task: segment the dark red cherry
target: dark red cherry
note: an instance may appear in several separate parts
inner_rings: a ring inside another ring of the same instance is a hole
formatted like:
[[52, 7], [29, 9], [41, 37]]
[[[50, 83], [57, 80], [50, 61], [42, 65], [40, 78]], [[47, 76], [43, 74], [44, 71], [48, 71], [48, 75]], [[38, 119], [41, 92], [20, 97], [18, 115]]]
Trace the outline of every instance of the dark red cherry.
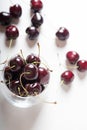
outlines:
[[72, 71], [68, 70], [64, 72], [61, 74], [61, 82], [62, 80], [64, 84], [68, 84], [72, 82], [74, 78], [74, 75]]
[[18, 18], [22, 15], [22, 9], [20, 5], [18, 4], [14, 4], [16, 5], [11, 6], [9, 10], [11, 15], [13, 16], [11, 17]]
[[12, 72], [10, 67], [8, 66], [7, 65], [4, 69], [4, 78], [9, 81], [10, 80], [12, 79]]
[[12, 25], [10, 25], [6, 27], [6, 32], [5, 33], [7, 38], [10, 39], [15, 39], [19, 36], [19, 32], [16, 26]]
[[40, 13], [37, 12], [32, 16], [31, 21], [34, 27], [35, 26], [36, 28], [40, 27], [43, 23], [43, 18]]
[[6, 12], [0, 12], [0, 24], [4, 26], [6, 26], [10, 24], [12, 20], [12, 17], [10, 13]]
[[26, 64], [24, 68], [24, 76], [26, 80], [33, 80], [37, 79], [38, 75], [38, 70], [37, 66], [36, 66], [33, 64], [29, 64], [31, 63], [27, 64]]
[[42, 92], [43, 91], [45, 90], [45, 86], [41, 84], [42, 88]]
[[21, 70], [24, 66], [25, 62], [24, 64], [24, 59], [19, 55], [16, 56], [11, 59], [10, 58], [9, 65], [10, 67], [12, 72], [17, 72]]
[[87, 61], [85, 60], [80, 60], [77, 62], [77, 66], [78, 68], [77, 69], [81, 72], [87, 71]]
[[67, 40], [69, 37], [69, 31], [64, 27], [60, 27], [58, 31], [56, 33], [57, 38], [60, 40]]
[[41, 61], [40, 58], [33, 54], [31, 54], [27, 56], [26, 61], [28, 63], [32, 63], [36, 65], [38, 67], [39, 66]]
[[41, 0], [31, 0], [31, 9], [35, 12], [39, 11], [43, 8], [43, 4]]
[[28, 91], [29, 95], [35, 96], [36, 95], [42, 92], [42, 88], [41, 84], [36, 82], [36, 83], [31, 84], [27, 84], [25, 85], [25, 89]]
[[39, 67], [38, 70], [39, 75], [38, 76], [38, 81], [42, 84], [44, 85], [49, 83], [50, 77], [50, 72], [46, 69], [42, 67]]
[[39, 32], [36, 27], [32, 26], [30, 28], [29, 26], [26, 30], [27, 35], [28, 34], [30, 40], [34, 40], [37, 39], [37, 38], [39, 34]]
[[69, 62], [69, 63], [73, 64], [77, 64], [75, 63], [77, 62], [79, 58], [79, 54], [77, 52], [73, 51], [69, 51], [68, 53], [67, 51], [66, 57]]
[[28, 96], [26, 94], [26, 92], [22, 87], [19, 80], [12, 80], [11, 82], [7, 82], [6, 84], [9, 90], [15, 94], [22, 97]]
[[13, 80], [10, 82], [9, 83], [8, 87], [10, 90], [11, 91], [17, 95], [18, 95], [18, 87], [21, 88], [21, 86], [19, 80]]

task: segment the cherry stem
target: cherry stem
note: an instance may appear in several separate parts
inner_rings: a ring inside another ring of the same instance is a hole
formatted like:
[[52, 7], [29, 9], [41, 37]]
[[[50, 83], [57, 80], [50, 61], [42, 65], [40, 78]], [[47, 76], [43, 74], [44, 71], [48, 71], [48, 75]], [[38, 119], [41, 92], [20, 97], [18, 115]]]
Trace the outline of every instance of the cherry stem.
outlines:
[[53, 70], [49, 69], [49, 68], [45, 63], [41, 63], [47, 68], [48, 71], [53, 72]]
[[[15, 67], [15, 66], [16, 65], [12, 66], [7, 66], [11, 69]], [[4, 71], [4, 69], [0, 70], [0, 71]]]
[[18, 87], [18, 92], [20, 97], [21, 96], [22, 98], [23, 94], [21, 94], [20, 87]]
[[15, 67], [15, 65], [14, 65], [12, 66], [7, 66], [11, 69]]
[[10, 39], [9, 48], [10, 49], [12, 45], [13, 39]]
[[0, 63], [0, 65], [5, 64], [7, 62], [7, 58], [6, 60]]
[[79, 67], [76, 65], [73, 66], [67, 65], [67, 68], [71, 69], [69, 68], [73, 69], [77, 69]]
[[21, 55], [25, 62], [26, 65], [27, 63], [24, 57], [22, 49], [20, 51]]
[[57, 104], [57, 102], [55, 100], [54, 102], [46, 101], [43, 100], [43, 103], [55, 104]]
[[[57, 104], [57, 102], [55, 101], [53, 102], [47, 101], [38, 96], [38, 97], [41, 101], [41, 102], [45, 103], [49, 104], [47, 103], [52, 104]], [[35, 91], [34, 94], [34, 96], [37, 96], [38, 95]]]
[[[41, 62], [45, 67], [46, 67], [48, 71], [53, 72], [53, 70], [49, 69], [47, 65], [46, 64]], [[40, 62], [33, 62], [33, 64], [35, 64], [40, 63]]]
[[60, 83], [61, 87], [64, 83], [64, 80], [61, 80]]
[[40, 57], [40, 45], [41, 44], [37, 43], [38, 49], [38, 57]]
[[22, 81], [22, 76], [25, 74], [30, 74], [30, 72], [25, 72], [21, 74], [20, 77], [20, 83], [22, 88], [23, 88], [27, 95], [28, 95], [28, 91], [24, 88]]

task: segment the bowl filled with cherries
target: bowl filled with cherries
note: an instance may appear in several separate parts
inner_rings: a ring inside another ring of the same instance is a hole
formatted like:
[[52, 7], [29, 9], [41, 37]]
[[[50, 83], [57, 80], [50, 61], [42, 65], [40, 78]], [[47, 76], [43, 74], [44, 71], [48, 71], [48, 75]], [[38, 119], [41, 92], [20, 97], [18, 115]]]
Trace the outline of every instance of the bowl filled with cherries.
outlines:
[[2, 85], [1, 89], [3, 93], [7, 100], [11, 102], [14, 105], [20, 107], [29, 107], [41, 102], [42, 102], [42, 100], [41, 96], [44, 92], [48, 85], [50, 80], [50, 71], [46, 64], [42, 63], [42, 59], [38, 56], [32, 53], [27, 55], [27, 56], [25, 59], [22, 52], [22, 49], [20, 54], [17, 54], [12, 57], [8, 59], [4, 67], [3, 71], [1, 71], [1, 72], [3, 76], [1, 76], [1, 81]]

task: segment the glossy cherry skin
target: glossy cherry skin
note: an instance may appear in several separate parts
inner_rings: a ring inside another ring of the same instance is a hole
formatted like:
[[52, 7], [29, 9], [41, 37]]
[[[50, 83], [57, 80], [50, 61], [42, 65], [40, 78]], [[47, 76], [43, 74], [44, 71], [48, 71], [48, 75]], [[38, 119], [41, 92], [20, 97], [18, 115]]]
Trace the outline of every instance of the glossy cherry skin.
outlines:
[[38, 75], [38, 70], [37, 66], [34, 65], [34, 64], [28, 63], [30, 64], [26, 64], [24, 68], [24, 78], [27, 80], [33, 80], [37, 79]]
[[50, 77], [50, 72], [46, 69], [42, 67], [39, 67], [38, 70], [39, 73], [38, 78], [38, 82], [39, 82], [44, 85], [49, 83]]
[[37, 82], [32, 84], [27, 84], [25, 85], [25, 89], [28, 91], [29, 95], [35, 96], [42, 92], [42, 87], [40, 83]]
[[30, 28], [29, 26], [26, 30], [26, 34], [27, 33], [30, 40], [34, 40], [37, 39], [37, 38], [39, 34], [39, 32], [36, 27], [32, 26]]
[[38, 67], [39, 66], [41, 61], [40, 58], [33, 54], [31, 54], [27, 56], [26, 61], [28, 63], [32, 63], [36, 65]]
[[79, 60], [77, 63], [77, 69], [81, 72], [87, 71], [87, 60]]
[[8, 66], [7, 65], [4, 69], [4, 78], [9, 81], [10, 80], [11, 80], [13, 76], [12, 73], [11, 68]]
[[10, 67], [12, 72], [17, 72], [21, 70], [24, 66], [25, 65], [24, 60], [20, 55], [18, 55], [16, 56], [11, 59], [10, 59], [9, 63], [8, 63]]
[[74, 77], [74, 75], [72, 71], [68, 70], [64, 72], [61, 74], [61, 82], [62, 80], [64, 84], [69, 84], [73, 81]]
[[77, 52], [73, 51], [68, 51], [66, 55], [66, 57], [70, 64], [76, 64], [76, 62], [77, 62], [79, 58], [79, 54]]
[[39, 11], [43, 8], [43, 4], [41, 0], [31, 0], [31, 9], [35, 12]]
[[12, 21], [12, 17], [10, 13], [6, 12], [0, 12], [0, 24], [4, 26], [5, 26], [9, 25]]
[[63, 41], [68, 39], [69, 37], [69, 31], [64, 27], [60, 27], [58, 31], [57, 30], [56, 35], [58, 39]]
[[45, 86], [42, 84], [41, 83], [42, 89], [43, 92], [45, 90]]
[[22, 14], [22, 9], [20, 5], [18, 4], [16, 4], [14, 5], [9, 8], [10, 14], [11, 14], [13, 18], [19, 18]]
[[13, 80], [10, 82], [9, 83], [8, 87], [10, 91], [11, 91], [17, 95], [19, 95], [18, 91], [18, 87], [21, 88], [21, 86], [19, 80]]
[[40, 13], [37, 12], [32, 16], [31, 21], [34, 27], [35, 26], [36, 28], [40, 27], [43, 23], [43, 18]]
[[12, 25], [10, 25], [6, 27], [6, 32], [5, 32], [7, 39], [10, 39], [8, 40], [12, 39], [16, 39], [19, 35], [19, 31], [16, 26]]

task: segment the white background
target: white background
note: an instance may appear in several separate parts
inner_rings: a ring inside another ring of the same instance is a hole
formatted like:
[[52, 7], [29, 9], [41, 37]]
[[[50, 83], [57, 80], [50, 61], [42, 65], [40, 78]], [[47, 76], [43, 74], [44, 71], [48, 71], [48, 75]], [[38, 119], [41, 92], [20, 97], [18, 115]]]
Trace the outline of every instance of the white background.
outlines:
[[[60, 76], [62, 72], [66, 70], [66, 59], [65, 55], [67, 51], [72, 50], [77, 51], [80, 55], [80, 59], [87, 59], [87, 46], [86, 48], [87, 40], [87, 7], [86, 0], [62, 0], [60, 1], [56, 0], [50, 1], [52, 0], [43, 0], [44, 7], [43, 8], [41, 12], [42, 16], [43, 14], [44, 21], [43, 25], [41, 27], [41, 31], [37, 42], [41, 43], [40, 44], [41, 50], [41, 55], [48, 63], [50, 67], [53, 71], [53, 73], [51, 73], [51, 77], [49, 85], [48, 94], [46, 100], [53, 101], [57, 100], [58, 104], [57, 105], [47, 104], [43, 103], [30, 108], [24, 108], [26, 109], [18, 108], [17, 108], [8, 103], [0, 93], [0, 130], [87, 130], [87, 74], [80, 73], [80, 75], [77, 70], [73, 70], [74, 74], [75, 74], [75, 78], [70, 88], [67, 92], [60, 86]], [[19, 21], [16, 25], [18, 28], [20, 32], [20, 34], [19, 38], [15, 41], [15, 45], [9, 50], [5, 43], [7, 43], [4, 32], [4, 30], [0, 25], [0, 51], [1, 49], [0, 58], [0, 62], [1, 62], [5, 59], [7, 54], [10, 53], [10, 57], [17, 53], [22, 49], [25, 56], [33, 52], [37, 54], [38, 52], [37, 46], [35, 43], [31, 43], [27, 38], [25, 31], [26, 28], [31, 25], [30, 18], [30, 1], [26, 0], [18, 0], [20, 1], [12, 0], [1, 0], [0, 3], [0, 11], [8, 11], [9, 7], [12, 3], [15, 4], [18, 2], [22, 7], [23, 11], [22, 15]], [[64, 27], [68, 28], [69, 32], [70, 32], [70, 36], [67, 42], [67, 44], [62, 43], [58, 43], [56, 39], [55, 34], [58, 29], [60, 26], [64, 26]]]

